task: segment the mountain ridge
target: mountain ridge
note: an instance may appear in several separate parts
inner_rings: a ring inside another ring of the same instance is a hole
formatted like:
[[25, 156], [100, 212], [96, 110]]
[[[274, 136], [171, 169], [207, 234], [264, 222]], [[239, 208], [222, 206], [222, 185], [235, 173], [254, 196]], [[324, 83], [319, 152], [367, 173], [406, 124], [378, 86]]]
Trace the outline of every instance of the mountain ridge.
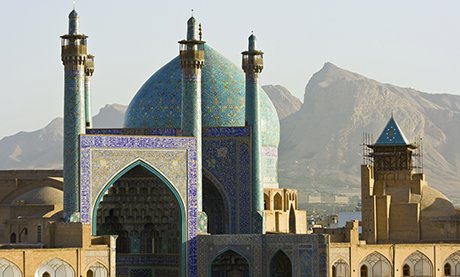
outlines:
[[[460, 127], [460, 96], [445, 93], [439, 94], [428, 93], [380, 82], [341, 68], [328, 62], [319, 71], [312, 75], [306, 86], [303, 103], [281, 85], [268, 85], [263, 87], [273, 102], [280, 118], [281, 126], [281, 141], [279, 149], [279, 173], [281, 186], [297, 188], [302, 193], [322, 192], [335, 193], [348, 193], [350, 189], [359, 192], [360, 175], [359, 171], [362, 158], [363, 133], [373, 133], [375, 141], [393, 113], [407, 139], [411, 142], [417, 137], [422, 137], [424, 142], [424, 171], [431, 186], [460, 199], [460, 193], [456, 190], [460, 174]], [[43, 128], [32, 132], [22, 132], [0, 139], [0, 169], [22, 168], [62, 168], [62, 139], [62, 118], [56, 118]], [[113, 104], [101, 108], [98, 114], [93, 117], [94, 127], [99, 128], [121, 128], [127, 105]]]
[[[458, 183], [460, 163], [460, 147], [453, 142], [460, 139], [460, 132], [454, 127], [460, 125], [460, 96], [445, 94], [429, 94], [409, 88], [403, 88], [389, 84], [383, 84], [359, 74], [342, 69], [328, 62], [323, 68], [312, 76], [305, 89], [304, 102], [300, 110], [281, 122], [280, 167], [284, 172], [280, 175], [296, 180], [326, 179], [335, 184], [350, 184], [354, 187], [359, 187], [359, 165], [362, 159], [360, 146], [363, 132], [375, 133], [374, 140], [378, 136], [393, 113], [409, 141], [418, 136], [423, 137], [425, 150], [424, 169], [433, 186], [443, 190], [455, 193], [455, 188]], [[281, 177], [281, 184], [291, 185]]]

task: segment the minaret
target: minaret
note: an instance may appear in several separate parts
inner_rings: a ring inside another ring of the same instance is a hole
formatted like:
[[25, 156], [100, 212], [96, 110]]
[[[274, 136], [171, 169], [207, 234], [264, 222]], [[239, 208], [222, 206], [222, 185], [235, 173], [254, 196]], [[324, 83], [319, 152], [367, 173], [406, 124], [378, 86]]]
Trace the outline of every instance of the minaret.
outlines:
[[[187, 22], [187, 39], [179, 41], [180, 45], [180, 57], [182, 72], [182, 104], [181, 123], [182, 135], [187, 136], [192, 136], [196, 138], [197, 146], [197, 155], [196, 159], [197, 167], [197, 205], [199, 221], [203, 222], [205, 216], [202, 207], [202, 119], [201, 96], [201, 82], [202, 68], [204, 64], [204, 51], [203, 47], [205, 42], [201, 40], [201, 24], [199, 28], [193, 15]], [[199, 226], [200, 232], [205, 232], [205, 226]]]
[[264, 233], [263, 210], [264, 212], [263, 199], [263, 180], [261, 166], [261, 150], [262, 146], [261, 137], [260, 99], [259, 84], [259, 76], [263, 68], [263, 52], [256, 49], [256, 37], [252, 34], [251, 34], [247, 51], [242, 52], [242, 67], [245, 73], [246, 80], [245, 117], [245, 125], [249, 127], [251, 131], [252, 157], [252, 195], [253, 233]]
[[85, 78], [84, 82], [85, 92], [85, 127], [88, 128], [93, 128], [92, 124], [91, 103], [91, 78], [94, 72], [94, 56], [92, 55], [87, 55], [87, 59], [85, 65]]
[[80, 188], [79, 179], [79, 136], [85, 133], [85, 111], [84, 107], [85, 103], [85, 66], [87, 58], [87, 47], [86, 42], [87, 36], [79, 33], [79, 18], [75, 8], [69, 15], [69, 33], [65, 35], [61, 36], [62, 41], [61, 56], [65, 72], [64, 95], [64, 162], [63, 166], [64, 172], [64, 217], [66, 221], [79, 221], [79, 192]]

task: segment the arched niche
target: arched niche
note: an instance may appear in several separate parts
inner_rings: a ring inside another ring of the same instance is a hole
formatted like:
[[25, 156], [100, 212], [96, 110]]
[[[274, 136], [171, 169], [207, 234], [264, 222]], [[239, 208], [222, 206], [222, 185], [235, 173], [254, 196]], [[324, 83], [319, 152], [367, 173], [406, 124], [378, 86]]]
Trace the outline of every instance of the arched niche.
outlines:
[[[157, 257], [156, 260], [169, 259], [168, 269], [184, 273], [185, 265], [186, 221], [184, 205], [178, 193], [170, 182], [160, 173], [148, 164], [142, 161], [136, 161], [116, 175], [103, 189], [97, 197], [93, 210], [93, 233], [99, 235], [118, 235], [117, 242], [117, 268], [133, 268], [137, 265], [127, 261], [129, 256], [138, 256], [140, 261], [143, 257], [152, 256]], [[163, 266], [159, 263], [149, 265], [152, 269]]]
[[35, 277], [44, 277], [42, 276], [49, 277], [75, 277], [75, 272], [73, 268], [66, 262], [60, 259], [56, 258], [50, 260], [37, 269], [36, 274], [35, 272]]
[[278, 192], [276, 192], [274, 196], [274, 210], [282, 210], [283, 208], [283, 203], [281, 194]]
[[360, 277], [391, 277], [392, 275], [391, 265], [388, 259], [378, 252], [374, 252], [364, 258], [360, 264]]
[[333, 263], [332, 268], [332, 277], [349, 277], [350, 275], [350, 269], [348, 264], [345, 260], [341, 259], [338, 260]]
[[100, 263], [98, 262], [94, 264], [93, 264], [87, 269], [86, 273], [86, 277], [106, 277], [108, 276], [108, 272], [106, 267]]
[[229, 233], [230, 220], [228, 199], [222, 187], [214, 177], [208, 172], [204, 171], [202, 179], [202, 191], [203, 195], [202, 199], [203, 203], [203, 209], [207, 216], [207, 224], [208, 222], [207, 232], [211, 234], [224, 234]]
[[403, 264], [403, 267], [406, 266], [406, 270], [409, 269], [409, 274], [411, 274], [407, 276], [422, 276], [426, 277], [433, 276], [433, 267], [432, 263], [427, 256], [422, 253], [419, 251], [415, 251], [410, 255], [406, 258]]
[[213, 261], [211, 265], [211, 277], [250, 277], [250, 268], [248, 260], [244, 257], [233, 250], [229, 249], [216, 257]]
[[460, 274], [460, 251], [457, 251], [453, 253], [444, 261], [444, 276], [459, 276]]
[[22, 277], [22, 274], [19, 268], [14, 264], [8, 260], [4, 259], [5, 258], [0, 258], [0, 276], [5, 277]]
[[264, 210], [269, 210], [271, 209], [270, 204], [270, 199], [268, 194], [266, 193], [264, 193]]
[[273, 256], [270, 261], [270, 275], [268, 276], [275, 277], [292, 277], [292, 265], [291, 261], [287, 255], [281, 250], [278, 250]]

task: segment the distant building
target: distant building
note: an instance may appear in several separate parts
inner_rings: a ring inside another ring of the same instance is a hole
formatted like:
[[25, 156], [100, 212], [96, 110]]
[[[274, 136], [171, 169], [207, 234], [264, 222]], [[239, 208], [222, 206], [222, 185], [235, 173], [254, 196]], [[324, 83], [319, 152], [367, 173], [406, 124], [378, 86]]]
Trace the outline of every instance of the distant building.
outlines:
[[349, 204], [349, 198], [350, 197], [341, 195], [338, 195], [334, 196], [334, 203], [339, 204]]
[[392, 116], [375, 144], [367, 145], [371, 149], [369, 162], [361, 166], [362, 178], [362, 235], [359, 229], [360, 225], [358, 220], [347, 222], [344, 228], [330, 229], [315, 229], [316, 233], [329, 234], [329, 275], [335, 277], [380, 277], [403, 276], [458, 276], [460, 272], [460, 213], [445, 196], [427, 185], [424, 174], [414, 172], [414, 150], [419, 146], [409, 143]]
[[311, 204], [315, 204], [322, 203], [322, 200], [321, 195], [308, 195], [307, 198], [307, 203]]

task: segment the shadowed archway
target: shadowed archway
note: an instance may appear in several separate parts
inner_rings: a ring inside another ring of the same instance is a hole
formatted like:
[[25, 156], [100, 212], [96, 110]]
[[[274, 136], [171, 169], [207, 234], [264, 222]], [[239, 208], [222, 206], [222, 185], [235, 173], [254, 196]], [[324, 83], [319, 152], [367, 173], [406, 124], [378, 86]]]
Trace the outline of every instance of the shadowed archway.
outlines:
[[224, 234], [229, 233], [229, 217], [227, 199], [222, 191], [215, 182], [211, 181], [212, 178], [208, 178], [208, 174], [203, 174], [203, 181], [202, 179], [203, 187], [203, 209], [207, 216], [208, 226], [207, 231], [211, 234]]
[[278, 250], [272, 258], [270, 262], [270, 277], [292, 277], [292, 264], [289, 258], [282, 250]]
[[216, 257], [213, 261], [211, 267], [211, 277], [250, 277], [249, 270], [249, 264], [247, 260], [242, 256], [236, 252], [232, 250], [227, 250]]
[[103, 190], [98, 197], [93, 212], [93, 232], [98, 235], [118, 235], [117, 244], [117, 272], [142, 272], [153, 275], [158, 270], [179, 276], [180, 272], [184, 273], [185, 253], [185, 210], [179, 195], [173, 186], [159, 173], [147, 164], [141, 161], [137, 161], [118, 174]]

